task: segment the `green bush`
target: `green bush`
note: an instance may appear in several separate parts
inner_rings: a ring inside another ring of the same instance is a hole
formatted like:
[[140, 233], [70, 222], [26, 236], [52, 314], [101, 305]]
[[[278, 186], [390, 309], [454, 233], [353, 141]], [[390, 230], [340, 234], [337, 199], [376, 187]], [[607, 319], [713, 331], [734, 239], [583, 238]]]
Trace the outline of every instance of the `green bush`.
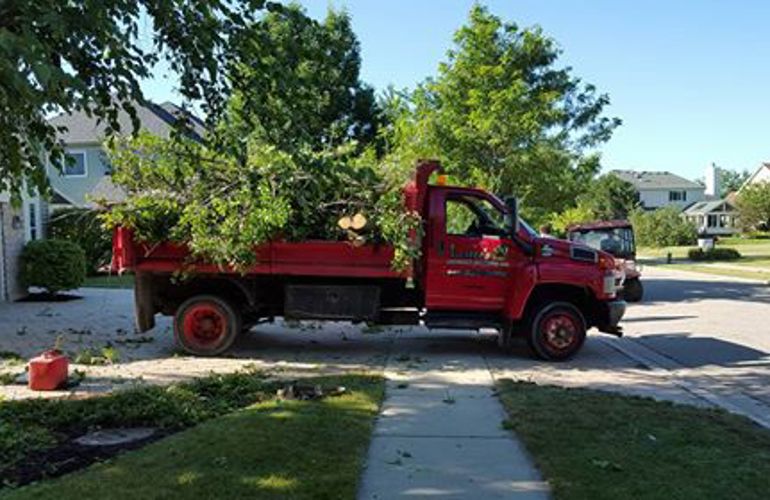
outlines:
[[637, 246], [656, 247], [691, 245], [697, 241], [697, 231], [695, 225], [682, 218], [679, 210], [675, 207], [666, 207], [653, 211], [647, 212], [640, 210], [633, 211], [629, 218], [634, 228]]
[[50, 293], [55, 293], [80, 287], [84, 282], [86, 274], [86, 260], [85, 253], [80, 246], [70, 241], [50, 239], [29, 242], [24, 248], [21, 255], [20, 280], [27, 287], [34, 286], [44, 288]]
[[715, 247], [705, 251], [700, 248], [693, 248], [688, 251], [688, 258], [693, 261], [711, 261], [734, 260], [738, 259], [742, 256], [738, 251], [732, 248], [719, 248]]
[[103, 227], [99, 216], [100, 212], [92, 209], [76, 207], [57, 209], [51, 215], [47, 224], [48, 238], [70, 241], [79, 245], [85, 252], [88, 274], [92, 275], [97, 273], [99, 269], [110, 263], [111, 255], [111, 231]]

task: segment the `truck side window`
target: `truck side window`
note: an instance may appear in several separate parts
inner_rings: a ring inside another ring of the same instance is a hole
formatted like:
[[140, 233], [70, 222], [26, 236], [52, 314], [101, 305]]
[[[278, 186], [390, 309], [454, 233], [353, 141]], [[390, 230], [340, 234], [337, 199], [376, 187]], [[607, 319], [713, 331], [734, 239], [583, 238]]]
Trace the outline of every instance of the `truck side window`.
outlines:
[[452, 235], [468, 235], [468, 232], [477, 220], [476, 214], [470, 208], [466, 203], [456, 199], [448, 199], [446, 202], [446, 233]]
[[486, 199], [469, 196], [461, 196], [453, 197], [449, 196], [446, 201], [446, 234], [477, 237], [485, 235], [494, 235], [501, 236], [505, 234], [504, 215]]

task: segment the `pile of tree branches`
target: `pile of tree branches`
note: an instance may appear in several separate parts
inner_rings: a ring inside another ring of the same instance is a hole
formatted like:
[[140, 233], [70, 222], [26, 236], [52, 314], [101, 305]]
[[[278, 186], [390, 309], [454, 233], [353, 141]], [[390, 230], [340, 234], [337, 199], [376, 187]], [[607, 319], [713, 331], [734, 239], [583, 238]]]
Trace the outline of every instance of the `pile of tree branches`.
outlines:
[[402, 191], [406, 176], [383, 175], [375, 168], [348, 159], [342, 151], [320, 153], [309, 151], [299, 154], [289, 154], [257, 140], [248, 142], [245, 158], [237, 158], [214, 151], [194, 142], [173, 141], [143, 134], [136, 138], [112, 141], [109, 152], [114, 181], [127, 191], [127, 201], [114, 207], [104, 216], [109, 226], [121, 225], [132, 229], [139, 240], [152, 243], [168, 240], [186, 244], [195, 258], [242, 270], [255, 262], [254, 246], [276, 239], [299, 241], [314, 239], [349, 241], [353, 245], [386, 243], [395, 247], [394, 269], [403, 270], [420, 251], [410, 233], [419, 228], [419, 215], [405, 210]]

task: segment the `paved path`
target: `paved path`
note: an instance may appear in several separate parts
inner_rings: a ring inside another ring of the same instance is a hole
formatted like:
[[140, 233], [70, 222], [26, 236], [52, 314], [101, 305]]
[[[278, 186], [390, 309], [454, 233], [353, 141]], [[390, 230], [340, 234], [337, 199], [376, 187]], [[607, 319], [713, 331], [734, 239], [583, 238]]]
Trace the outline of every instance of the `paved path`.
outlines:
[[503, 430], [504, 411], [493, 391], [493, 379], [483, 354], [489, 347], [489, 341], [482, 344], [480, 338], [469, 339], [467, 333], [463, 335], [414, 329], [400, 333], [393, 344], [394, 348], [384, 372], [388, 380], [387, 398], [376, 426], [359, 495], [360, 499], [385, 499], [421, 496], [435, 496], [443, 498], [510, 498], [535, 499], [548, 498], [548, 485], [541, 479], [522, 446], [509, 431]]

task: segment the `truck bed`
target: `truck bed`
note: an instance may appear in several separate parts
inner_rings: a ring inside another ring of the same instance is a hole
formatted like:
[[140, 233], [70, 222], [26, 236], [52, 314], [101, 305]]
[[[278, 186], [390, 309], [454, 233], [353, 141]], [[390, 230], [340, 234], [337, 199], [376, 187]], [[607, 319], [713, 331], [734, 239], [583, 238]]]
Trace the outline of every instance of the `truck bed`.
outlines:
[[408, 278], [410, 273], [399, 273], [392, 270], [391, 261], [394, 253], [393, 248], [387, 245], [366, 245], [357, 247], [346, 241], [316, 241], [294, 242], [277, 241], [254, 247], [257, 263], [242, 273], [233, 269], [202, 262], [190, 263], [188, 248], [168, 242], [157, 244], [136, 242], [131, 231], [124, 228], [116, 228], [113, 239], [113, 256], [112, 269], [116, 272], [132, 271], [137, 272], [170, 273], [184, 269], [203, 274], [322, 276], [361, 278]]

